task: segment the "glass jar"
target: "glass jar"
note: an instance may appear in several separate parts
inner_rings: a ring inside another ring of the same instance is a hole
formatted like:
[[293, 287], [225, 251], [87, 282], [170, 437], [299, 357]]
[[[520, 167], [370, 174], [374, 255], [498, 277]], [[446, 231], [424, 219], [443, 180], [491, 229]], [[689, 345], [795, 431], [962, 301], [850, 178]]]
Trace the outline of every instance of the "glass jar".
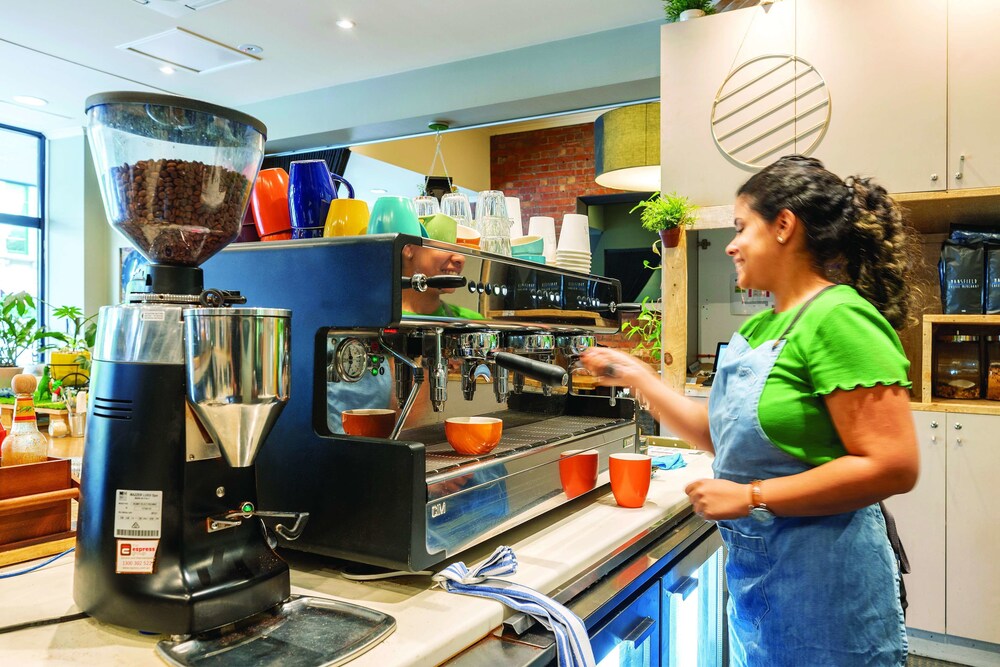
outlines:
[[1000, 401], [1000, 336], [993, 335], [986, 338], [986, 371], [985, 376], [986, 398], [990, 400], [995, 400]]
[[979, 399], [982, 394], [982, 380], [980, 360], [980, 337], [960, 334], [942, 334], [937, 337], [937, 362], [934, 371], [934, 385], [933, 394], [938, 397], [949, 399]]

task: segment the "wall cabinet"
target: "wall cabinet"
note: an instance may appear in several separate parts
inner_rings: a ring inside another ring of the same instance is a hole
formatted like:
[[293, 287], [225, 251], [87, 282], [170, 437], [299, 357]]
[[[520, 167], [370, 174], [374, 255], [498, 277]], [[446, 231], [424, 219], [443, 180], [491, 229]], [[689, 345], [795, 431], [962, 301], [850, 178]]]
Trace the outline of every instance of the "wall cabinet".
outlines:
[[[1000, 81], [987, 65], [1000, 59], [1000, 3], [990, 0], [788, 0], [765, 7], [751, 7], [693, 21], [665, 25], [661, 32], [661, 143], [663, 189], [682, 192], [704, 207], [731, 203], [736, 188], [757, 169], [743, 163], [766, 164], [786, 153], [808, 151], [818, 136], [822, 139], [809, 153], [823, 160], [835, 173], [872, 175], [892, 192], [924, 192], [1000, 186], [1000, 127], [992, 117], [1000, 101]], [[764, 63], [734, 76], [743, 87], [722, 86], [731, 73], [757, 57], [791, 54], [802, 59], [794, 72], [772, 72]], [[731, 117], [724, 133], [747, 126], [719, 143], [712, 126], [734, 100], [758, 100], [744, 114]], [[830, 105], [820, 105], [815, 94], [804, 95], [817, 79], [803, 69], [811, 65], [825, 84]], [[814, 129], [829, 109], [830, 119], [827, 130]], [[713, 106], [721, 92], [724, 99], [713, 117]], [[800, 100], [787, 105], [790, 91]]]
[[912, 628], [1000, 644], [1000, 563], [996, 556], [1000, 547], [1000, 533], [995, 529], [1000, 523], [1000, 449], [995, 433], [1000, 426], [999, 416], [915, 410], [914, 417], [921, 454], [921, 473], [917, 486], [910, 493], [888, 499], [887, 505], [896, 518], [897, 526], [910, 560], [911, 572], [905, 579], [909, 602], [907, 625]]
[[1000, 103], [1000, 81], [990, 64], [1000, 60], [1000, 4], [993, 0], [951, 0], [948, 4], [948, 189], [991, 187], [1000, 186], [1000, 125], [996, 124], [995, 111]]

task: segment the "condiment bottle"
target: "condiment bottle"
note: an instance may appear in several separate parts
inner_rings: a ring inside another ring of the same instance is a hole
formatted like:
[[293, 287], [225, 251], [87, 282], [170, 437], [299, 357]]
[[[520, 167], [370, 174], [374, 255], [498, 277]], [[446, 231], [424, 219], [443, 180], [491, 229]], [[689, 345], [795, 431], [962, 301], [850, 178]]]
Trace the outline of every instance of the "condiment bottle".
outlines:
[[34, 375], [20, 374], [13, 377], [11, 385], [15, 395], [15, 406], [10, 430], [0, 446], [0, 465], [5, 467], [47, 461], [48, 439], [38, 430], [35, 414], [33, 394], [37, 385], [37, 380]]

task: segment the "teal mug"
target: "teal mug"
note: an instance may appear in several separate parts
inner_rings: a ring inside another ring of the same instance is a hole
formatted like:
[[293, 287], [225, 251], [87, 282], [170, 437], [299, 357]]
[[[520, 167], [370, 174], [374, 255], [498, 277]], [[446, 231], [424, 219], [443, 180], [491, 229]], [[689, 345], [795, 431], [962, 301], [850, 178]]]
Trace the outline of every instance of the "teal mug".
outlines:
[[416, 210], [413, 202], [410, 198], [395, 196], [382, 196], [377, 199], [372, 208], [367, 231], [367, 235], [391, 233], [407, 234], [419, 237], [422, 236], [422, 226], [416, 214]]

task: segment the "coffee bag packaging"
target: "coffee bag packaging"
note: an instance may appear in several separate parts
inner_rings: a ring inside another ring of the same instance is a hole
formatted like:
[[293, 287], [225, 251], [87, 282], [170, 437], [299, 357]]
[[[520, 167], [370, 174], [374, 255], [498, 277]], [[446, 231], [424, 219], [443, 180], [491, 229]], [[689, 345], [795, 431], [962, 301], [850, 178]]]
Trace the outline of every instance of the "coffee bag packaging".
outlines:
[[982, 314], [984, 310], [984, 263], [985, 251], [983, 242], [957, 242], [949, 239], [943, 242], [939, 264], [939, 275], [941, 287], [942, 308], [945, 314]]
[[985, 245], [986, 267], [985, 307], [988, 314], [1000, 314], [1000, 243], [989, 243]]

